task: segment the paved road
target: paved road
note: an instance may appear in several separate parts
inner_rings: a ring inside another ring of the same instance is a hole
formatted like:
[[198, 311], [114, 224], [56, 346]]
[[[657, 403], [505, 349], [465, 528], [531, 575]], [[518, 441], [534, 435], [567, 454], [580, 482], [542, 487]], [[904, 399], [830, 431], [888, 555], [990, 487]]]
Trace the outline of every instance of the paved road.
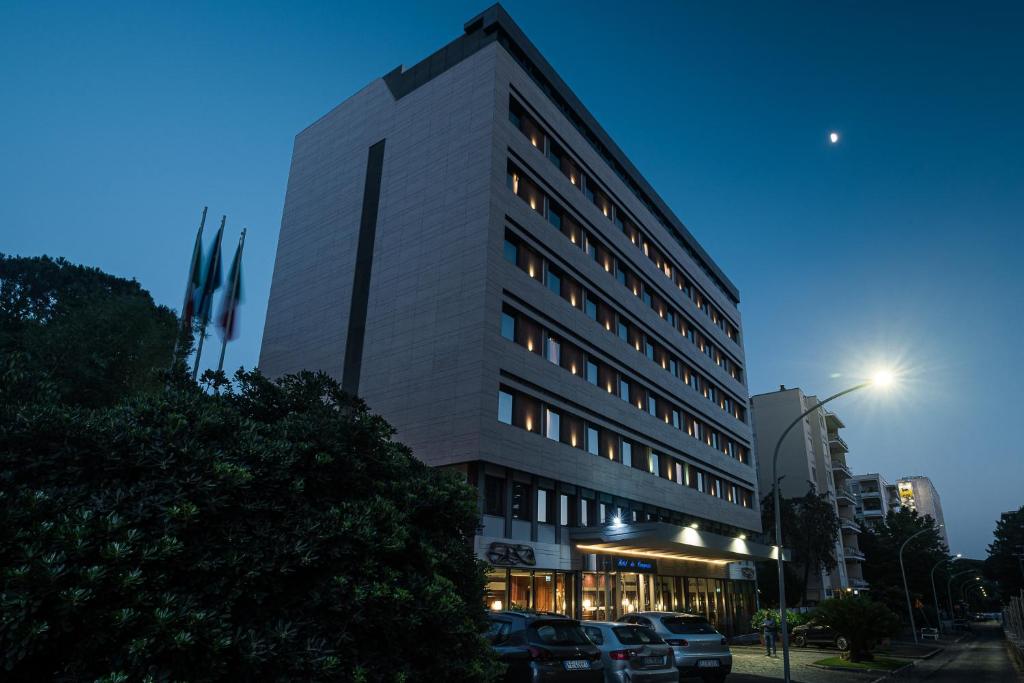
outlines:
[[904, 680], [927, 681], [931, 683], [1016, 683], [1024, 680], [1024, 676], [1016, 670], [1008, 654], [1001, 629], [995, 622], [973, 624], [973, 632], [959, 643], [933, 659], [919, 664], [900, 678]]

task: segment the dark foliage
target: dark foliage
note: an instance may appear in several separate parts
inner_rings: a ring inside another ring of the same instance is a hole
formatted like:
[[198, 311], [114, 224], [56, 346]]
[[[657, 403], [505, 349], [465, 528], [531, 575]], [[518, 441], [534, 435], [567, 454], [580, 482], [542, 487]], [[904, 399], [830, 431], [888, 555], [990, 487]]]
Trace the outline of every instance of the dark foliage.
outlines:
[[986, 576], [999, 582], [999, 588], [1004, 601], [1024, 590], [1024, 506], [998, 521], [994, 533], [994, 540], [988, 547], [988, 557], [985, 563]]
[[[840, 522], [827, 495], [810, 491], [800, 498], [781, 498], [781, 510], [783, 545], [793, 553], [793, 561], [785, 565], [787, 596], [798, 597], [800, 606], [806, 602], [810, 575], [823, 571], [829, 572], [836, 568], [835, 540], [838, 533]], [[778, 605], [778, 575], [775, 563], [759, 563], [758, 575], [767, 599]], [[775, 532], [773, 495], [769, 494], [762, 502], [762, 523], [770, 539], [774, 539]]]
[[832, 627], [836, 633], [844, 635], [848, 640], [850, 649], [844, 656], [853, 662], [870, 661], [874, 659], [872, 649], [879, 640], [893, 635], [898, 631], [900, 623], [897, 615], [884, 605], [867, 597], [845, 596], [823, 601], [814, 609], [813, 617]]

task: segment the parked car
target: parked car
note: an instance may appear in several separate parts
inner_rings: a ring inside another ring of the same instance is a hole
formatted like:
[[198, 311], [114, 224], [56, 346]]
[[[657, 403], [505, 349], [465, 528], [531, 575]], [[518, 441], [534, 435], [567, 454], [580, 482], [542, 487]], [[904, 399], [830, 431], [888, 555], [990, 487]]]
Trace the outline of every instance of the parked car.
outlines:
[[798, 647], [803, 647], [810, 644], [822, 646], [833, 646], [843, 652], [849, 650], [849, 642], [846, 636], [836, 632], [833, 628], [815, 617], [806, 623], [792, 628], [790, 632], [793, 644]]
[[601, 651], [605, 683], [677, 683], [680, 674], [674, 664], [671, 647], [652, 630], [644, 626], [615, 622], [589, 622], [583, 622], [583, 629], [587, 636]]
[[706, 681], [724, 681], [732, 668], [732, 655], [726, 638], [714, 628], [704, 616], [677, 612], [636, 612], [624, 616], [620, 621], [649, 627], [672, 648], [674, 663], [681, 677], [699, 676]]
[[486, 637], [507, 667], [504, 682], [516, 683], [603, 683], [604, 669], [600, 650], [588, 639], [579, 622], [559, 614], [510, 611], [488, 612], [490, 625]]

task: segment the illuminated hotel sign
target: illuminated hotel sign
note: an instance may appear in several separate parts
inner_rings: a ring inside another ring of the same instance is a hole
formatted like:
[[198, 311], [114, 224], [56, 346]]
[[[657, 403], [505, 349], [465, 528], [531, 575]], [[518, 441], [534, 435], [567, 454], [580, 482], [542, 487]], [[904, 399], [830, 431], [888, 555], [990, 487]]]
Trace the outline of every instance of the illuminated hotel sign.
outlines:
[[651, 573], [657, 573], [656, 561], [638, 558], [614, 557], [612, 563], [614, 570], [626, 572]]

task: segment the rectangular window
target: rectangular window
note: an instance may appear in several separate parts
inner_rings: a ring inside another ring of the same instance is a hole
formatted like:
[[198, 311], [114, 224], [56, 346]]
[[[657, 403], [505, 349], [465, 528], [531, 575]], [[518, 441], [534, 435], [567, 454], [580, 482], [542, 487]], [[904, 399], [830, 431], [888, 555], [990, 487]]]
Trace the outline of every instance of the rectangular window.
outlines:
[[656, 415], [656, 398], [652, 394], [648, 394], [647, 401], [647, 411], [651, 416]]
[[671, 413], [671, 423], [676, 429], [680, 429], [680, 415], [678, 411], [673, 409]]
[[515, 318], [510, 314], [503, 312], [501, 320], [501, 333], [504, 338], [515, 342]]
[[553, 337], [548, 336], [547, 342], [545, 350], [547, 359], [552, 363], [560, 366], [561, 358], [561, 345], [559, 341]]
[[513, 519], [527, 520], [531, 520], [530, 501], [530, 485], [522, 482], [513, 482], [512, 487], [512, 495], [511, 499], [512, 515]]
[[504, 242], [503, 253], [505, 260], [506, 260], [516, 266], [518, 262], [518, 250], [516, 245], [506, 239]]
[[555, 211], [552, 207], [549, 206], [548, 217], [549, 221], [552, 225], [560, 230], [562, 225], [561, 215]]
[[652, 451], [650, 453], [649, 468], [649, 472], [659, 477], [660, 471], [660, 462], [659, 455]]
[[506, 424], [512, 424], [513, 404], [513, 399], [512, 395], [499, 389], [498, 396], [498, 420]]
[[580, 506], [579, 510], [580, 520], [579, 526], [585, 527], [589, 526], [590, 516], [589, 512], [590, 510], [591, 501], [580, 499]]
[[683, 463], [675, 462], [675, 480], [678, 484], [682, 485], [685, 483], [683, 467], [684, 469]]
[[602, 524], [606, 523], [607, 517], [607, 506], [604, 502], [598, 504], [598, 523]]
[[617, 323], [617, 331], [619, 338], [623, 340], [628, 342], [628, 325], [620, 319]]
[[503, 478], [487, 475], [484, 482], [485, 486], [485, 500], [484, 513], [490, 515], [501, 516], [505, 516], [505, 481]]
[[585, 301], [584, 310], [586, 315], [593, 320], [597, 320], [597, 304], [595, 300], [588, 296]]
[[586, 381], [596, 385], [598, 384], [598, 366], [594, 363], [588, 360], [586, 363]]
[[627, 381], [623, 379], [619, 379], [619, 395], [620, 399], [629, 402], [629, 385]]
[[622, 463], [624, 466], [631, 467], [632, 465], [632, 447], [631, 443], [627, 441], [623, 441], [621, 445], [622, 453]]
[[546, 437], [555, 441], [560, 441], [560, 415], [556, 412], [550, 409], [546, 409]]
[[645, 354], [647, 358], [653, 361], [654, 359], [654, 347], [650, 341], [645, 341]]
[[537, 488], [537, 521], [540, 523], [548, 523], [552, 522], [549, 507], [552, 497], [550, 492], [542, 488]]
[[547, 272], [547, 285], [549, 289], [557, 295], [561, 296], [561, 278], [557, 273], [549, 269]]
[[599, 433], [596, 428], [588, 426], [587, 429], [587, 448], [588, 452], [594, 455], [599, 455], [600, 451], [599, 438]]
[[570, 497], [566, 494], [560, 494], [559, 500], [560, 510], [560, 522], [561, 526], [571, 526], [570, 509]]

